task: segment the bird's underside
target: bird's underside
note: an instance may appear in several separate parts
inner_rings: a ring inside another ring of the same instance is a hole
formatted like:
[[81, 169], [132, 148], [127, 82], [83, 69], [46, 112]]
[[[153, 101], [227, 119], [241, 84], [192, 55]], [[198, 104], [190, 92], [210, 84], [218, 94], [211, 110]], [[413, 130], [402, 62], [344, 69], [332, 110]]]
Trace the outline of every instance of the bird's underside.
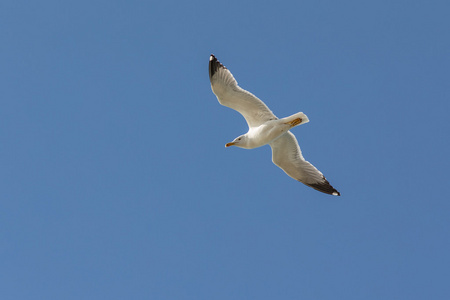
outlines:
[[[237, 111], [245, 118], [249, 127], [249, 132], [268, 123], [278, 119], [267, 106], [265, 103], [251, 93], [239, 87], [231, 72], [219, 62], [215, 56], [211, 54], [209, 65], [209, 74], [212, 89], [220, 104], [224, 105]], [[296, 138], [290, 131], [280, 132], [280, 136], [269, 143], [272, 149], [272, 159], [273, 163], [282, 169], [289, 176], [321, 192], [333, 195], [340, 196], [339, 192], [333, 188], [321, 172], [310, 163], [303, 158], [301, 151]], [[247, 146], [257, 137], [247, 134], [237, 138], [231, 143], [226, 144], [246, 148], [252, 148]], [[290, 120], [292, 127], [308, 122], [308, 118], [302, 113], [297, 113]], [[295, 117], [299, 114], [302, 114], [304, 122], [302, 122], [302, 118]]]

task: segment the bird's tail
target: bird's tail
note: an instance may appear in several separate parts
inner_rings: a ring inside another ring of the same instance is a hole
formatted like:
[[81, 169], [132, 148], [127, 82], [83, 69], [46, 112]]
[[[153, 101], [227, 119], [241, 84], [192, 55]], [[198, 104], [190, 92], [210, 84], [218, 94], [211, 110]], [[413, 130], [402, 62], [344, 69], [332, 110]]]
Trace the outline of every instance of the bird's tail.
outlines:
[[302, 112], [299, 112], [295, 114], [285, 118], [281, 119], [285, 124], [290, 124], [291, 126], [291, 128], [305, 123], [309, 122], [309, 120], [307, 116]]

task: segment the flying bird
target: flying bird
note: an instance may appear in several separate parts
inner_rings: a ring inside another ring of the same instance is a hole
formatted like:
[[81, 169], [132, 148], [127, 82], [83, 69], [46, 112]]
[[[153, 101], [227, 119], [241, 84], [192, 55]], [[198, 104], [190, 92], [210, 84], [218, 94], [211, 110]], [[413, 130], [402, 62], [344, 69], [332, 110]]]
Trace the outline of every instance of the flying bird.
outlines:
[[308, 118], [304, 113], [300, 112], [284, 118], [278, 119], [268, 107], [265, 103], [251, 93], [238, 86], [237, 82], [229, 70], [217, 60], [215, 56], [211, 54], [209, 64], [209, 74], [212, 90], [221, 105], [228, 107], [237, 111], [244, 117], [249, 127], [248, 132], [238, 137], [231, 142], [226, 144], [225, 147], [236, 146], [241, 148], [250, 149], [260, 147], [264, 145], [269, 144], [272, 149], [272, 161], [288, 175], [298, 181], [321, 192], [340, 197], [340, 193], [334, 188], [330, 184], [321, 172], [310, 163], [304, 159], [296, 138], [289, 130], [299, 125], [309, 122]]

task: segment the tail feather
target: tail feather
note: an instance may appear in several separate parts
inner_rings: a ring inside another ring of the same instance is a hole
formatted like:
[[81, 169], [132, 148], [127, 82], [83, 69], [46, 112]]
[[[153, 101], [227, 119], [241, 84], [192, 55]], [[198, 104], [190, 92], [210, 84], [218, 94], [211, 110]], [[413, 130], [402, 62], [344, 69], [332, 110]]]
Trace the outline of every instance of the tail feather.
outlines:
[[[308, 117], [302, 112], [298, 112], [298, 113], [282, 119], [282, 120], [284, 123], [288, 123], [293, 125], [293, 127], [303, 124], [308, 123], [309, 121]], [[297, 121], [297, 119], [300, 119], [300, 122]]]

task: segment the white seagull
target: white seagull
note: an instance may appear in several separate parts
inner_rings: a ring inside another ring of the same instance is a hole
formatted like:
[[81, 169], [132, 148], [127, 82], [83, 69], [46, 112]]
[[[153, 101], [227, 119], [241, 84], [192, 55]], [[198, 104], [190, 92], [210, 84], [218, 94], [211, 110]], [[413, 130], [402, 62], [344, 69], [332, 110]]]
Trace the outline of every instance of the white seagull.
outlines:
[[321, 172], [310, 163], [304, 159], [297, 141], [294, 135], [289, 130], [296, 126], [309, 122], [308, 118], [304, 113], [300, 112], [286, 118], [278, 119], [267, 106], [265, 103], [251, 93], [238, 86], [237, 82], [229, 70], [219, 62], [215, 56], [211, 54], [209, 65], [209, 73], [212, 91], [217, 97], [220, 104], [236, 110], [244, 117], [248, 124], [249, 128], [247, 133], [238, 137], [231, 142], [226, 144], [225, 147], [235, 146], [247, 149], [253, 149], [268, 144], [272, 147], [272, 162], [279, 167], [288, 175], [296, 180], [321, 192], [333, 195], [340, 196], [339, 192], [333, 188]]

